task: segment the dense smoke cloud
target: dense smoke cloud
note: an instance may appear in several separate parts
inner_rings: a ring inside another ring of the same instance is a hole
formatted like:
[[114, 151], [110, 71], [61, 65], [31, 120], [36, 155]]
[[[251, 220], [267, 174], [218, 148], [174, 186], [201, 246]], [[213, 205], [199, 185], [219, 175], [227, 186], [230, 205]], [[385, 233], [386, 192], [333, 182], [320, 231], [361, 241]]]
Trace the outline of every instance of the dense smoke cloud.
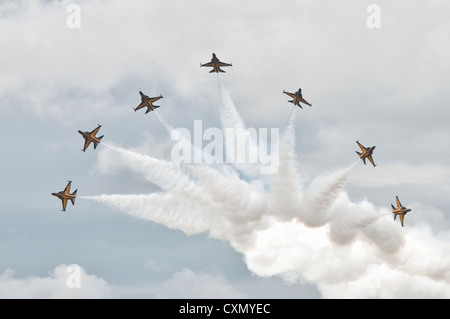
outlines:
[[[172, 229], [178, 229], [189, 235], [206, 232], [213, 238], [228, 241], [233, 248], [242, 253], [248, 268], [259, 276], [280, 276], [289, 282], [306, 281], [316, 284], [324, 298], [402, 298], [407, 297], [450, 298], [450, 243], [443, 239], [435, 237], [428, 227], [409, 225], [403, 228], [393, 220], [391, 211], [387, 208], [378, 208], [368, 201], [353, 202], [344, 189], [346, 180], [359, 160], [346, 167], [319, 176], [308, 183], [303, 179], [295, 151], [294, 110], [279, 142], [279, 170], [270, 176], [255, 174], [261, 162], [250, 165], [235, 163], [218, 165], [198, 164], [177, 164], [114, 146], [103, 144], [123, 157], [130, 167], [161, 188], [161, 192], [140, 195], [126, 194], [88, 196], [84, 198], [104, 203], [136, 217], [163, 224]], [[224, 130], [231, 127], [245, 135], [247, 131], [226, 89], [219, 82], [222, 95], [221, 118]], [[263, 143], [255, 143], [257, 147], [270, 147]], [[169, 125], [163, 124], [172, 135], [173, 130]]]

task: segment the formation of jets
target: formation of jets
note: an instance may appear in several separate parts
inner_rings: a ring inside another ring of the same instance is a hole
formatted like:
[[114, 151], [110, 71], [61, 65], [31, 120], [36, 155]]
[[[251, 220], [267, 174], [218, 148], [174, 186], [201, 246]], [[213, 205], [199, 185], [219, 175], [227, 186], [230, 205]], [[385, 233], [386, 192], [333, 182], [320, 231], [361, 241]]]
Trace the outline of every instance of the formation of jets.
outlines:
[[[87, 132], [79, 130], [79, 132], [85, 140], [84, 146], [82, 150], [84, 153], [92, 142], [94, 145], [95, 150], [104, 136], [103, 135], [99, 137], [96, 136], [102, 125], [98, 125], [94, 130]], [[163, 98], [163, 96], [150, 97], [139, 91], [141, 102], [136, 108], [133, 108], [135, 112], [143, 108], [147, 108], [145, 114], [153, 111], [161, 106], [152, 104], [155, 102]], [[65, 211], [68, 201], [70, 200], [74, 206], [77, 190], [70, 194], [71, 181], [69, 181], [65, 189], [57, 193], [52, 193], [52, 195], [57, 197], [62, 200], [63, 211]], [[208, 73], [226, 73], [220, 67], [229, 67], [233, 64], [222, 62], [213, 52], [211, 61], [205, 64], [200, 63], [200, 67], [209, 67], [213, 68]], [[367, 147], [363, 146], [359, 141], [356, 141], [362, 152], [355, 151], [365, 165], [367, 158], [375, 168], [376, 165], [372, 157], [375, 146]], [[282, 92], [293, 99], [287, 101], [302, 108], [301, 102], [311, 107], [313, 105], [303, 98], [301, 87], [295, 93], [291, 93], [284, 90]], [[401, 226], [404, 226], [404, 216], [412, 210], [402, 206], [398, 197], [396, 195], [397, 205], [397, 209], [391, 204], [394, 216], [394, 221], [399, 215], [401, 223]]]

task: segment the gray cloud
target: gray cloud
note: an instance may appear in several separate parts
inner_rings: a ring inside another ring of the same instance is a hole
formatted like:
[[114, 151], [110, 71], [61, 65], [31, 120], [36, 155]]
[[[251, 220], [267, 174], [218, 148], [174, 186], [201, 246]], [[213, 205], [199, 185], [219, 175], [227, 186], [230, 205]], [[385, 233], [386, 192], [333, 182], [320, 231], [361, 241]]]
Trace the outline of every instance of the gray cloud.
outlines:
[[[303, 168], [300, 178], [309, 182], [325, 172], [332, 172], [355, 161], [355, 139], [377, 146], [375, 157], [377, 168], [357, 165], [348, 176], [346, 193], [352, 203], [366, 198], [377, 209], [386, 209], [398, 193], [413, 210], [408, 216], [408, 225], [431, 224], [431, 232], [445, 238], [448, 228], [448, 150], [443, 146], [448, 138], [448, 39], [448, 5], [445, 1], [429, 3], [402, 1], [396, 4], [381, 0], [382, 28], [375, 30], [366, 28], [367, 3], [339, 2], [255, 2], [159, 2], [137, 1], [131, 5], [124, 1], [80, 1], [82, 24], [80, 30], [66, 27], [68, 1], [4, 1], [0, 6], [1, 79], [0, 84], [0, 136], [4, 152], [0, 158], [3, 221], [0, 236], [7, 245], [1, 248], [3, 269], [16, 268], [18, 278], [42, 274], [44, 270], [71, 260], [88, 262], [87, 268], [110, 282], [127, 280], [120, 268], [132, 267], [136, 274], [149, 274], [142, 269], [150, 253], [139, 240], [156, 240], [161, 235], [172, 250], [186, 241], [192, 250], [205, 248], [226, 250], [225, 245], [207, 243], [206, 237], [194, 238], [152, 224], [156, 237], [143, 236], [142, 224], [110, 213], [109, 209], [80, 199], [67, 215], [58, 215], [61, 204], [48, 195], [71, 178], [84, 196], [101, 193], [148, 193], [159, 189], [140, 176], [127, 173], [125, 162], [101, 147], [97, 152], [80, 153], [82, 141], [75, 131], [102, 124], [106, 141], [159, 158], [166, 158], [170, 142], [163, 127], [153, 116], [144, 117], [131, 110], [139, 100], [138, 91], [165, 95], [160, 114], [171, 126], [191, 128], [194, 119], [203, 119], [206, 126], [218, 126], [220, 100], [215, 78], [199, 67], [199, 63], [208, 61], [212, 52], [233, 65], [222, 78], [247, 126], [285, 128], [292, 108], [281, 91], [303, 88], [305, 97], [313, 103], [313, 108], [295, 109], [297, 163]], [[136, 246], [125, 256], [134, 263], [123, 261], [105, 271], [94, 257], [97, 249], [103, 248], [102, 257], [114, 264], [115, 256], [131, 249], [115, 242], [113, 234], [120, 232]], [[169, 256], [162, 246], [153, 260], [173, 262], [174, 269], [188, 268], [197, 274], [198, 266], [188, 259]], [[361, 282], [374, 282], [375, 274], [383, 273], [382, 281], [398, 272], [375, 266], [361, 277]], [[240, 255], [232, 252], [222, 268], [238, 267], [241, 275], [249, 274], [242, 270]], [[324, 295], [334, 295], [342, 286], [322, 287]], [[34, 249], [37, 242], [44, 244], [42, 256]], [[81, 240], [73, 228], [80, 230], [87, 240]], [[30, 194], [26, 203], [19, 194]], [[426, 286], [444, 292], [433, 283]], [[68, 243], [73, 249], [71, 253], [64, 249]], [[354, 296], [358, 288], [349, 286]], [[165, 279], [171, 278], [172, 273], [165, 273]]]

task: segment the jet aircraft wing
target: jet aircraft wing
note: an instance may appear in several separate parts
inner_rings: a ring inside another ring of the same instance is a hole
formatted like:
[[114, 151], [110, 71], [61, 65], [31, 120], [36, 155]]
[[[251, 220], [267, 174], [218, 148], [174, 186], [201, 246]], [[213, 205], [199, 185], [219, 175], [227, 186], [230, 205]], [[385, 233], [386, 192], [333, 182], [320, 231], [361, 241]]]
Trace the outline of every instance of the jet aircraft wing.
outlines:
[[214, 65], [215, 67], [214, 62], [210, 61], [212, 62], [204, 63], [206, 64], [201, 64], [202, 67], [214, 67]]
[[85, 139], [85, 142], [83, 150], [84, 151], [87, 149], [91, 142], [91, 140], [87, 139]]
[[62, 200], [62, 204], [63, 210], [64, 212], [66, 210], [66, 206], [67, 206], [68, 199], [64, 198], [60, 199]]
[[232, 66], [232, 64], [226, 63], [220, 61], [217, 63], [219, 67], [222, 66]]
[[283, 93], [287, 94], [289, 96], [294, 99], [295, 99], [296, 95], [294, 93], [290, 93], [290, 92], [283, 91]]
[[149, 102], [150, 104], [159, 100], [164, 97], [161, 95], [160, 96], [149, 98]]
[[404, 224], [404, 214], [399, 214], [400, 219], [402, 227]]
[[64, 190], [65, 195], [66, 194], [70, 192], [71, 182], [72, 181], [68, 181], [68, 183]]
[[[368, 157], [369, 161], [375, 166], [377, 165], [375, 164], [373, 159], [371, 155], [369, 156]], [[365, 164], [365, 161], [364, 162]]]
[[364, 152], [366, 151], [366, 149], [358, 140], [357, 143], [361, 150]]
[[399, 199], [397, 195], [396, 200], [397, 198], [397, 208], [399, 209], [403, 207], [401, 204]]
[[135, 112], [136, 111], [144, 107], [146, 107], [147, 103], [146, 101], [142, 102], [135, 108]]
[[299, 99], [301, 102], [310, 106], [313, 106], [311, 104], [304, 99], [300, 97]]
[[90, 133], [91, 136], [95, 136], [98, 132], [101, 127], [101, 125], [97, 125], [99, 126], [92, 131]]

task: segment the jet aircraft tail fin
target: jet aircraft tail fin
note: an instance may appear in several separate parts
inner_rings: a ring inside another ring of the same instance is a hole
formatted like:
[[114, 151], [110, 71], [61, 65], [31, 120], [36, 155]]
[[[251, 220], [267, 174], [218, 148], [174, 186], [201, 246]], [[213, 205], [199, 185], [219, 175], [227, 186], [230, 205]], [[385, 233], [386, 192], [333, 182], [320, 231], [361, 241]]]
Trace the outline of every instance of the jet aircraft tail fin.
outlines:
[[103, 134], [102, 136], [101, 136], [97, 138], [98, 140], [99, 141], [94, 141], [94, 148], [95, 150], [101, 140], [104, 136]]
[[152, 106], [148, 108], [145, 113], [146, 114], [154, 110], [156, 110], [154, 109], [161, 107], [158, 105], [150, 105]]
[[[70, 199], [73, 205], [75, 205], [75, 197]], [[70, 195], [75, 195], [76, 197], [77, 190], [76, 190]]]

